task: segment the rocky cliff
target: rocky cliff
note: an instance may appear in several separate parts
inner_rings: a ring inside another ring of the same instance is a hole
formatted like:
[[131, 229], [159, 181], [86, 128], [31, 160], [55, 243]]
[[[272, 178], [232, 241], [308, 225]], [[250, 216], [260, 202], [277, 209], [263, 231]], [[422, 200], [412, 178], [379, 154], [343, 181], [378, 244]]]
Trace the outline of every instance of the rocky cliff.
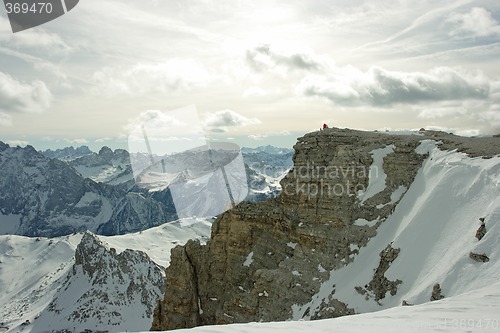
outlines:
[[[337, 297], [335, 280], [325, 294], [324, 286], [331, 273], [351, 264], [361, 250], [374, 238], [412, 184], [427, 155], [418, 149], [423, 140], [431, 139], [440, 143], [443, 150], [456, 148], [475, 156], [484, 155], [488, 157], [500, 153], [499, 138], [467, 139], [440, 132], [422, 131], [413, 135], [395, 135], [334, 128], [308, 134], [298, 140], [293, 159], [294, 167], [281, 182], [282, 192], [278, 198], [256, 203], [243, 203], [221, 215], [213, 225], [211, 239], [205, 246], [193, 241], [172, 250], [171, 264], [166, 270], [165, 298], [156, 306], [152, 330], [166, 330], [205, 325], [257, 321], [270, 321], [305, 318], [314, 319], [341, 316], [358, 312], [356, 308]], [[397, 294], [403, 281], [385, 274], [401, 252], [387, 239], [372, 261], [376, 261], [370, 277], [364, 284], [351, 289], [365, 300], [377, 304]]]

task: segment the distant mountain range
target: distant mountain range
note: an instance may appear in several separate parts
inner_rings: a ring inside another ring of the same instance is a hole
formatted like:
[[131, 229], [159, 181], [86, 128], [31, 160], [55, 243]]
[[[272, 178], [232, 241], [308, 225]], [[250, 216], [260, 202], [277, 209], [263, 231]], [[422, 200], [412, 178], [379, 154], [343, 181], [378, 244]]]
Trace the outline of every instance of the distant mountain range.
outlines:
[[[139, 231], [178, 219], [170, 191], [168, 182], [154, 188], [148, 187], [152, 184], [136, 184], [128, 151], [121, 149], [112, 150], [104, 146], [98, 153], [92, 152], [87, 146], [72, 147], [56, 150], [36, 151], [31, 145], [24, 148], [10, 146], [0, 141], [0, 167], [2, 171], [0, 175], [0, 234], [11, 234], [52, 237], [88, 230], [101, 235], [113, 235]], [[263, 200], [277, 195], [280, 191], [279, 180], [292, 165], [293, 150], [268, 146], [241, 150], [246, 167], [249, 192], [246, 200], [252, 201]], [[192, 204], [197, 206], [210, 198], [199, 196]], [[187, 177], [182, 180], [196, 186], [193, 179]], [[195, 166], [182, 165], [187, 171]]]

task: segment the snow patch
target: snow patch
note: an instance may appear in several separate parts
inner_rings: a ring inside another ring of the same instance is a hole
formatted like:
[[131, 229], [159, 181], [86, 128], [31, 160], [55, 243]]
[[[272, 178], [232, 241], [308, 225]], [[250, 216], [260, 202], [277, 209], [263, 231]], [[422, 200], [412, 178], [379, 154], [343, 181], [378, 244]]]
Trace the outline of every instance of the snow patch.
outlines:
[[253, 263], [253, 257], [254, 253], [253, 251], [251, 252], [247, 255], [246, 259], [243, 264], [243, 266], [248, 267]]
[[383, 169], [383, 159], [388, 155], [394, 151], [395, 147], [394, 145], [389, 145], [384, 148], [374, 149], [371, 153], [373, 161], [369, 171], [369, 182], [368, 186], [365, 191], [358, 191], [358, 199], [360, 200], [360, 204], [363, 204], [367, 200], [372, 197], [381, 192], [387, 187], [385, 182], [387, 177]]
[[380, 220], [379, 216], [377, 219], [370, 221], [367, 220], [363, 218], [359, 218], [356, 220], [355, 220], [353, 224], [357, 226], [365, 226], [372, 227], [376, 225]]

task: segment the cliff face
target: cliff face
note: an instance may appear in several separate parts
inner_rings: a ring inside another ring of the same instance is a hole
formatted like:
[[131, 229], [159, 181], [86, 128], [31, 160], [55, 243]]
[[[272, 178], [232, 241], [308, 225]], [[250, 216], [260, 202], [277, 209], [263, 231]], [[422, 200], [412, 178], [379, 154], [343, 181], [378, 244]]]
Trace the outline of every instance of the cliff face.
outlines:
[[[330, 271], [339, 269], [353, 262], [360, 249], [366, 246], [371, 238], [377, 235], [377, 230], [394, 210], [397, 204], [412, 183], [426, 156], [415, 151], [422, 140], [432, 138], [450, 146], [453, 138], [444, 133], [428, 132], [417, 135], [398, 136], [379, 133], [344, 130], [334, 128], [304, 135], [295, 146], [294, 167], [281, 182], [282, 192], [278, 198], [258, 203], [243, 203], [221, 215], [213, 225], [211, 239], [205, 246], [193, 241], [172, 251], [171, 264], [166, 270], [165, 298], [156, 307], [152, 330], [167, 330], [211, 324], [298, 319], [292, 310], [312, 301], [318, 294], [323, 283], [329, 279]], [[377, 303], [387, 295], [395, 295], [402, 281], [384, 275], [400, 251], [386, 243], [387, 248], [378, 255], [380, 261], [368, 285], [356, 287], [356, 291]], [[337, 299], [334, 290], [321, 300], [319, 306], [301, 311], [301, 316], [312, 319], [334, 317], [355, 313], [354, 309]]]

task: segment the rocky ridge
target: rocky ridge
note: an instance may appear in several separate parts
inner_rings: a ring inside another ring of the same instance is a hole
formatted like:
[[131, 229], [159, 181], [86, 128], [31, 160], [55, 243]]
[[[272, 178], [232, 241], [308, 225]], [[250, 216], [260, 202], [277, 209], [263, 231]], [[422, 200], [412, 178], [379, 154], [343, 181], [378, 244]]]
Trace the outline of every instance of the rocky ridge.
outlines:
[[[328, 279], [330, 271], [339, 269], [353, 262], [359, 250], [377, 235], [377, 230], [394, 210], [400, 199], [412, 183], [426, 156], [415, 152], [422, 140], [430, 139], [440, 142], [443, 149], [457, 149], [470, 155], [490, 157], [500, 153], [499, 138], [466, 139], [442, 132], [424, 131], [416, 135], [398, 135], [333, 128], [308, 134], [299, 139], [295, 146], [294, 167], [281, 182], [282, 194], [277, 198], [257, 203], [243, 203], [221, 215], [214, 224], [210, 241], [205, 245], [192, 241], [172, 251], [171, 264], [166, 270], [165, 298], [156, 307], [152, 330], [165, 330], [214, 324], [224, 324], [240, 322], [287, 320], [294, 316], [293, 309], [309, 302], [314, 295], [318, 295], [322, 283]], [[400, 251], [387, 243], [387, 248], [379, 254], [380, 262], [369, 285], [356, 287], [357, 291], [377, 301], [388, 293], [395, 295], [401, 282], [383, 276]], [[332, 293], [323, 299], [318, 307], [301, 312], [300, 317], [312, 319], [341, 316], [354, 313], [355, 309], [335, 298], [335, 287]]]

